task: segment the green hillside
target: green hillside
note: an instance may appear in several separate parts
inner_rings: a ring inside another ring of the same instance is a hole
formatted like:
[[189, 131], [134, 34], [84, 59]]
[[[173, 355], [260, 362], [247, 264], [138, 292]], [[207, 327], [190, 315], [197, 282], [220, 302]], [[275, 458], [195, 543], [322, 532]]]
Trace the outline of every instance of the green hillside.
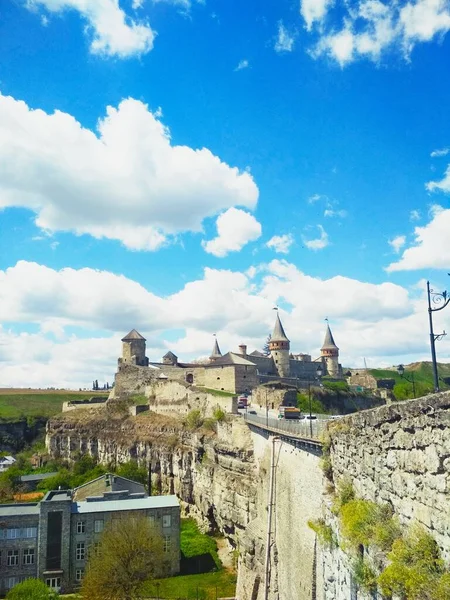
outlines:
[[[432, 366], [431, 362], [418, 362], [405, 365], [405, 375], [409, 380], [414, 376], [416, 392], [416, 398], [427, 394], [433, 392], [434, 388]], [[369, 373], [378, 379], [395, 379], [394, 393], [397, 399], [400, 400], [414, 397], [412, 384], [397, 374], [396, 366], [388, 369], [369, 369]], [[443, 379], [450, 377], [450, 363], [438, 363], [438, 369], [439, 377]], [[445, 390], [450, 389], [450, 386], [440, 380], [440, 386], [441, 390]]]
[[73, 400], [83, 400], [97, 395], [104, 396], [110, 392], [104, 391], [100, 392], [88, 391], [79, 392], [64, 390], [42, 390], [12, 389], [0, 388], [0, 421], [16, 421], [22, 418], [39, 417], [47, 418], [61, 412], [63, 402]]

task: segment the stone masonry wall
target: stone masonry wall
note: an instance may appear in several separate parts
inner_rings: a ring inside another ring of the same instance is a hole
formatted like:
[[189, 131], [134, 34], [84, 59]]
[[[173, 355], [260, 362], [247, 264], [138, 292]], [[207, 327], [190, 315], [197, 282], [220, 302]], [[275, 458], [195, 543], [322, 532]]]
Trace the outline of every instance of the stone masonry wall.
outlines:
[[355, 414], [332, 424], [330, 428], [332, 437], [331, 454], [335, 484], [344, 477], [352, 479], [357, 496], [374, 501], [390, 503], [401, 521], [406, 525], [413, 521], [418, 521], [433, 535], [440, 547], [446, 560], [450, 560], [450, 391], [408, 401], [400, 402]]
[[184, 415], [195, 409], [200, 410], [203, 416], [210, 417], [214, 415], [214, 411], [218, 408], [222, 410], [226, 413], [237, 413], [237, 398], [232, 396], [221, 396], [204, 392], [200, 389], [180, 382], [168, 380], [156, 380], [146, 387], [145, 393], [149, 400], [149, 406], [152, 411], [163, 414], [168, 414], [175, 413], [180, 415]]

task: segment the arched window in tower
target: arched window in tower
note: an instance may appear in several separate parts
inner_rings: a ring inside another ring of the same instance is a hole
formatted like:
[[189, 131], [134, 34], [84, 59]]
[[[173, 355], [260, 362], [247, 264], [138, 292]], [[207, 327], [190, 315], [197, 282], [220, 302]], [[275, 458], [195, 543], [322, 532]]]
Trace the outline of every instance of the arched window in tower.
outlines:
[[186, 382], [193, 385], [194, 377], [192, 373], [188, 373], [187, 375], [186, 373]]

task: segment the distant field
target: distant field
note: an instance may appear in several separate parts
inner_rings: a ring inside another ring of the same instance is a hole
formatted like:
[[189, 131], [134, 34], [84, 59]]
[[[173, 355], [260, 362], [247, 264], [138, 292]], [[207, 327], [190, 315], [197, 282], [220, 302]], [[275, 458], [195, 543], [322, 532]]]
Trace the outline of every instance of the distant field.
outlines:
[[0, 388], [0, 420], [12, 421], [20, 418], [37, 417], [49, 417], [61, 412], [63, 402], [75, 399], [86, 399], [98, 395], [108, 395], [109, 391], [94, 392], [90, 391], [50, 390]]

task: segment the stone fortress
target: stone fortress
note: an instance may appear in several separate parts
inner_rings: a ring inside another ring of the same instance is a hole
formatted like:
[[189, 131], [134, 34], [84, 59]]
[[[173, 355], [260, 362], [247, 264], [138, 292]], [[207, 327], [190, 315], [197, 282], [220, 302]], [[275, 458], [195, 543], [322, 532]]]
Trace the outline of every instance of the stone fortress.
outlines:
[[[256, 350], [248, 354], [246, 344], [241, 344], [237, 353], [229, 351], [225, 354], [221, 353], [218, 341], [216, 338], [209, 360], [202, 363], [182, 363], [172, 351], [168, 351], [162, 358], [161, 362], [150, 362], [146, 355], [146, 339], [134, 329], [122, 339], [123, 348], [122, 357], [118, 359], [118, 372], [116, 373], [113, 397], [139, 393], [152, 394], [151, 389], [167, 388], [167, 383], [174, 382], [185, 388], [193, 386], [196, 391], [208, 390], [233, 394], [248, 394], [260, 384], [275, 383], [285, 386], [301, 387], [320, 379], [318, 372], [319, 367], [322, 374], [337, 379], [342, 379], [342, 368], [339, 362], [339, 351], [328, 323], [320, 357], [314, 359], [308, 354], [291, 354], [290, 344], [277, 311], [274, 328], [268, 343], [268, 354]], [[176, 394], [176, 387], [172, 386], [172, 395]]]

